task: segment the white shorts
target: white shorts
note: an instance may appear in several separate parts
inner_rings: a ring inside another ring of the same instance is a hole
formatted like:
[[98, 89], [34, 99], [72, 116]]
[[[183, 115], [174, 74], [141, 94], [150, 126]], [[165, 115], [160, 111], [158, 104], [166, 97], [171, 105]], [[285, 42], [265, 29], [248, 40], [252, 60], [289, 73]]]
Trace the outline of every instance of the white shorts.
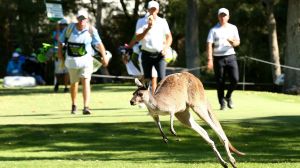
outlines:
[[57, 74], [66, 74], [68, 72], [66, 67], [61, 64], [63, 63], [59, 58], [58, 60], [54, 62], [55, 66], [55, 69], [54, 73]]
[[93, 72], [93, 67], [84, 67], [86, 68], [74, 69], [68, 69], [70, 79], [70, 83], [72, 84], [80, 81], [81, 77], [82, 78], [90, 79]]

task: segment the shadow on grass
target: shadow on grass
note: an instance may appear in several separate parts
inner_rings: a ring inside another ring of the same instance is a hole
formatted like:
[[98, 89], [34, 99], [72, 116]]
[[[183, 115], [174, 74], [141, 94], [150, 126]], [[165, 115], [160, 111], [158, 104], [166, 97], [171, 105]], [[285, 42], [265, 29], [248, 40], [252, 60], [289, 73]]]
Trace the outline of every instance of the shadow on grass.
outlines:
[[[115, 160], [138, 161], [150, 161], [160, 160], [164, 162], [216, 162], [215, 156], [209, 146], [195, 133], [191, 130], [184, 127], [176, 121], [175, 128], [181, 141], [176, 141], [176, 137], [172, 136], [167, 131], [169, 126], [169, 122], [162, 122], [163, 126], [169, 138], [169, 144], [164, 144], [154, 123], [150, 122], [141, 123], [137, 122], [133, 123], [114, 123], [70, 124], [30, 125], [4, 125], [0, 126], [0, 150], [7, 152], [17, 150], [20, 154], [16, 156], [1, 156], [0, 161], [39, 160], [79, 160]], [[300, 116], [282, 116], [278, 117], [259, 118], [251, 120], [242, 120], [238, 122], [227, 122], [223, 123], [223, 127], [232, 143], [239, 150], [247, 153], [247, 156], [241, 157], [236, 157], [238, 162], [300, 162], [300, 139], [299, 135], [300, 129]], [[224, 149], [220, 144], [212, 131], [205, 125], [204, 127], [218, 145], [219, 150], [226, 159]], [[50, 152], [64, 152], [65, 155], [42, 155], [38, 156], [34, 155], [30, 156], [27, 152], [32, 153], [41, 152], [45, 153]], [[22, 152], [26, 152], [26, 154], [22, 155]]]
[[0, 86], [0, 95], [5, 96], [23, 95], [40, 94], [47, 94], [54, 93], [52, 88], [48, 87], [36, 87], [20, 88], [1, 88]]
[[49, 116], [53, 116], [50, 114], [28, 114], [24, 115], [0, 115], [0, 118], [7, 117], [34, 117]]

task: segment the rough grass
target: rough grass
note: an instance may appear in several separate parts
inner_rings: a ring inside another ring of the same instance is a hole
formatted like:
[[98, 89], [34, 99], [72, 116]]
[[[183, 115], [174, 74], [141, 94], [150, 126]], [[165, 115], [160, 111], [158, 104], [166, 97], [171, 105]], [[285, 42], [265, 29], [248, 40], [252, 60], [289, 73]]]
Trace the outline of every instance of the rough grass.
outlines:
[[[56, 167], [65, 168], [92, 167], [127, 168], [138, 167], [142, 168], [165, 167], [175, 168], [198, 167], [212, 168], [221, 167], [217, 161], [211, 149], [196, 133], [175, 121], [175, 129], [178, 134], [178, 139], [169, 133], [169, 117], [162, 117], [162, 124], [169, 139], [169, 144], [164, 144], [154, 123], [147, 113], [145, 109], [130, 106], [129, 101], [135, 88], [128, 85], [122, 84], [118, 85], [93, 85], [91, 108], [93, 113], [90, 117], [81, 115], [82, 99], [80, 94], [78, 101], [78, 114], [70, 115], [70, 95], [63, 93], [52, 93], [52, 87], [48, 86], [22, 89], [14, 89], [0, 88], [0, 167]], [[245, 152], [248, 156], [240, 157], [236, 156], [238, 167], [253, 168], [271, 168], [300, 167], [300, 107], [300, 97], [288, 95], [263, 92], [243, 91], [235, 91], [233, 100], [236, 106], [234, 110], [219, 111], [216, 96], [216, 90], [208, 90], [207, 94], [217, 115], [233, 145], [241, 151]], [[206, 124], [199, 120], [200, 124], [204, 127], [215, 141], [223, 157], [227, 160], [223, 148], [210, 128]]]

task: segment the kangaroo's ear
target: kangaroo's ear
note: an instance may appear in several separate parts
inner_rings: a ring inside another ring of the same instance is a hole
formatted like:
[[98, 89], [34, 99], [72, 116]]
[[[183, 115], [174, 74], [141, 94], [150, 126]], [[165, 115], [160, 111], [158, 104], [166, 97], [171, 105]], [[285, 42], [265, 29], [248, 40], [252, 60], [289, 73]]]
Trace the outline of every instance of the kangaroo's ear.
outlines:
[[139, 78], [135, 78], [135, 83], [137, 87], [138, 85], [138, 88], [144, 87], [144, 85], [137, 79]]

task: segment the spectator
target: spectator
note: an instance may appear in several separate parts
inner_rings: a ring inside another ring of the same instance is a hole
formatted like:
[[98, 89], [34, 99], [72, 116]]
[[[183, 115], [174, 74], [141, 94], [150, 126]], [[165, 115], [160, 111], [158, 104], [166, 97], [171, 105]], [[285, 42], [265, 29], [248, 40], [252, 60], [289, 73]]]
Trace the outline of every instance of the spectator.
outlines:
[[61, 84], [64, 84], [64, 92], [68, 92], [69, 91], [68, 87], [69, 83], [69, 75], [67, 71], [67, 69], [64, 65], [64, 64], [62, 60], [57, 58], [57, 52], [59, 37], [67, 26], [68, 25], [68, 21], [64, 18], [59, 21], [56, 29], [53, 33], [53, 37], [54, 53], [54, 72], [55, 76], [54, 87], [54, 92], [58, 92], [60, 83]]
[[[172, 41], [172, 37], [167, 21], [157, 15], [159, 11], [159, 6], [158, 2], [154, 1], [149, 1], [148, 6], [148, 10], [149, 16], [147, 15], [137, 21], [136, 30], [136, 40], [141, 41], [142, 47], [141, 46], [142, 54], [141, 58], [144, 75], [144, 77], [146, 84], [152, 79], [152, 67], [154, 66], [158, 74], [158, 82], [165, 77], [166, 73], [166, 62], [164, 58], [166, 54], [167, 49], [171, 46]], [[152, 86], [152, 91], [154, 92], [157, 86]]]
[[[131, 60], [137, 64], [138, 64], [139, 69], [142, 75], [144, 74], [143, 70], [141, 57], [142, 53], [140, 50], [141, 46], [141, 42], [136, 42], [136, 40], [135, 35], [131, 41], [130, 41], [129, 45], [125, 44], [125, 46], [127, 49], [131, 49], [132, 47], [133, 51], [131, 56]], [[154, 94], [155, 89], [157, 86], [157, 72], [154, 66], [152, 66], [151, 78], [151, 82], [152, 92]], [[128, 59], [130, 58], [124, 57], [123, 56], [123, 61], [126, 65], [127, 64], [129, 60]]]
[[13, 52], [11, 60], [9, 61], [6, 69], [6, 72], [8, 76], [21, 76], [23, 75], [23, 71], [22, 68], [23, 62], [19, 60], [20, 54], [17, 52]]
[[19, 47], [17, 48], [16, 48], [14, 52], [17, 52], [19, 55], [19, 59], [23, 64], [25, 62], [26, 56], [22, 54], [24, 53], [23, 52], [21, 48]]
[[88, 12], [84, 10], [79, 10], [77, 16], [77, 23], [71, 23], [64, 31], [61, 35], [58, 47], [58, 58], [62, 60], [64, 59], [62, 52], [62, 43], [66, 44], [66, 54], [65, 64], [68, 70], [69, 75], [71, 84], [70, 89], [72, 105], [71, 110], [71, 114], [75, 114], [77, 109], [76, 102], [76, 97], [77, 99], [79, 81], [81, 81], [83, 94], [83, 102], [84, 106], [83, 110], [83, 114], [87, 115], [91, 114], [89, 107], [90, 99], [90, 94], [91, 90], [90, 85], [91, 75], [93, 71], [93, 59], [92, 55], [94, 51], [93, 52], [92, 44], [101, 53], [102, 57], [101, 62], [103, 66], [107, 66], [109, 60], [106, 54], [105, 48], [99, 36], [98, 32], [96, 28], [88, 24], [89, 19], [88, 16]]
[[[240, 40], [238, 30], [236, 26], [232, 24], [228, 23], [229, 17], [229, 10], [225, 8], [220, 8], [218, 11], [218, 17], [219, 23], [216, 24], [209, 32], [207, 40], [207, 56], [208, 60], [207, 67], [210, 71], [213, 67], [214, 70], [217, 87], [218, 100], [220, 104], [220, 110], [224, 110], [226, 106], [226, 101], [229, 109], [233, 108], [232, 93], [237, 85], [239, 78], [238, 63], [237, 65], [236, 54], [234, 48], [240, 45]], [[230, 84], [226, 94], [224, 97], [225, 83], [225, 74], [228, 73]]]
[[43, 72], [42, 64], [38, 62], [36, 58], [36, 54], [34, 53], [33, 53], [28, 57], [26, 58], [24, 63], [22, 67], [23, 67], [24, 75], [27, 76], [31, 76], [35, 78], [37, 84], [40, 85], [45, 85], [46, 83], [42, 76]]

